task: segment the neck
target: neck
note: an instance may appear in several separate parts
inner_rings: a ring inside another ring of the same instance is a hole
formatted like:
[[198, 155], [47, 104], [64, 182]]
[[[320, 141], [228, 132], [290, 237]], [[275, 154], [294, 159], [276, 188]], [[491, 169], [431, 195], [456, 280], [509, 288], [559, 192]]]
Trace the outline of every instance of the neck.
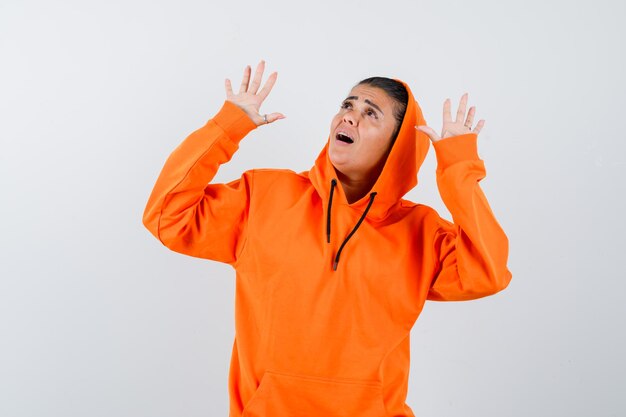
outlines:
[[381, 173], [385, 165], [389, 153], [389, 149], [384, 157], [368, 172], [363, 173], [355, 172], [343, 172], [339, 169], [335, 167], [335, 171], [344, 191], [349, 205], [359, 200], [371, 190]]
[[341, 184], [349, 204], [357, 201], [360, 199], [370, 191], [377, 179], [380, 172], [373, 172], [374, 175], [358, 176], [349, 176], [336, 169], [338, 178]]

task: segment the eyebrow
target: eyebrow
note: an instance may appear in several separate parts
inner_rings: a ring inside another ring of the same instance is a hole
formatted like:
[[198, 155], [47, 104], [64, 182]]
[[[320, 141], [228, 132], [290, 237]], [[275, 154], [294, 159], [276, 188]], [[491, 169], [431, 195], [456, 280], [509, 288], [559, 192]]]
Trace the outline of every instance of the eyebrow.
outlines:
[[[374, 103], [368, 99], [363, 100], [368, 104], [375, 108], [384, 116], [384, 113], [379, 106]], [[358, 100], [358, 96], [349, 96], [343, 101], [350, 100]]]

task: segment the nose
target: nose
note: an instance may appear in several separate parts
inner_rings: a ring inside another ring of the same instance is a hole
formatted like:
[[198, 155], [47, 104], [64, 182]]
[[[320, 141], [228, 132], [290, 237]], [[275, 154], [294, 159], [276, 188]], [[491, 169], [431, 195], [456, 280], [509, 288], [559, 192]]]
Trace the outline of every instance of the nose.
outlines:
[[356, 117], [353, 111], [347, 111], [343, 116], [343, 121], [351, 125], [355, 125], [357, 121], [356, 118]]

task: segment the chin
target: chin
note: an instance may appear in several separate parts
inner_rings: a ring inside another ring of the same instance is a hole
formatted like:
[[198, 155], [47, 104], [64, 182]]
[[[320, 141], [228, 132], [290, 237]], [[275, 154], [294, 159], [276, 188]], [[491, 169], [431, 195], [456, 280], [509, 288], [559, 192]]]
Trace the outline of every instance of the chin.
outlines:
[[341, 161], [337, 161], [332, 158], [329, 158], [338, 175], [340, 174], [346, 176], [350, 172], [350, 168], [349, 164], [345, 163], [341, 163]]
[[332, 164], [337, 168], [338, 168], [344, 165], [348, 162], [346, 157], [337, 157], [334, 155], [334, 151], [331, 146], [331, 148], [329, 148], [328, 156]]

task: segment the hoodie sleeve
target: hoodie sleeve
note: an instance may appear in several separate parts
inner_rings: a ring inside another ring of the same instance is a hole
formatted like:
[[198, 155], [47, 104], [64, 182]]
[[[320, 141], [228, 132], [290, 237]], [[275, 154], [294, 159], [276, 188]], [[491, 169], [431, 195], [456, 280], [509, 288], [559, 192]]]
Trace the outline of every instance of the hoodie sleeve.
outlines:
[[439, 217], [433, 241], [433, 252], [435, 256], [436, 271], [428, 295], [428, 300], [443, 301], [456, 301], [476, 299], [496, 293], [507, 287], [513, 275], [507, 268], [508, 248], [508, 239], [497, 221], [479, 184], [486, 174], [484, 163], [477, 154], [477, 134], [470, 133], [442, 139], [434, 143], [437, 159], [437, 183], [443, 201], [453, 217], [453, 223]]
[[143, 223], [148, 230], [167, 247], [174, 251], [196, 257], [209, 259], [231, 264], [235, 262], [245, 242], [253, 171], [247, 171], [238, 179], [225, 184], [208, 184], [214, 177], [220, 165], [230, 160], [242, 139], [257, 126], [239, 107], [226, 100], [218, 113], [202, 127], [191, 133], [168, 157], [152, 191], [143, 214]]

